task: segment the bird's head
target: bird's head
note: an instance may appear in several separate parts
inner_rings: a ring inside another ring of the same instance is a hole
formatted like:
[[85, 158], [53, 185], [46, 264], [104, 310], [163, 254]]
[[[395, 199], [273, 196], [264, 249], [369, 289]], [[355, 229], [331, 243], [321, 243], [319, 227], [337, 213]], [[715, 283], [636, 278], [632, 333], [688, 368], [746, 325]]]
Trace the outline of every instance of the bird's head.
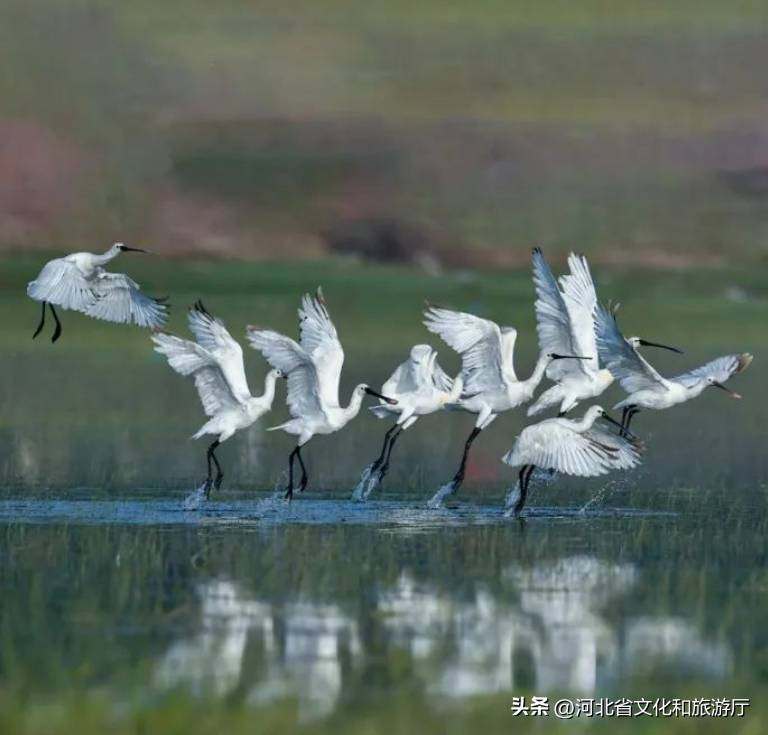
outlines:
[[272, 378], [276, 379], [285, 378], [287, 377], [283, 371], [277, 368], [273, 368], [275, 369], [270, 370], [269, 374]]
[[116, 244], [112, 247], [120, 253], [125, 252], [132, 252], [147, 253], [148, 251], [141, 249], [127, 246], [122, 243], [114, 243]]
[[354, 392], [362, 398], [367, 394], [375, 397], [391, 405], [396, 405], [399, 401], [385, 396], [372, 389], [365, 383], [357, 385]]
[[551, 353], [546, 353], [545, 357], [550, 361], [565, 359], [590, 360], [591, 358], [587, 356], [567, 355], [563, 355], [558, 353], [550, 352]]
[[708, 376], [705, 380], [707, 387], [715, 387], [726, 392], [728, 396], [734, 399], [741, 399], [742, 397], [740, 394], [730, 390], [712, 376]]
[[664, 349], [675, 352], [679, 354], [683, 354], [682, 350], [678, 348], [646, 340], [646, 339], [637, 336], [633, 336], [627, 339], [627, 342], [636, 350], [642, 347], [654, 347]]

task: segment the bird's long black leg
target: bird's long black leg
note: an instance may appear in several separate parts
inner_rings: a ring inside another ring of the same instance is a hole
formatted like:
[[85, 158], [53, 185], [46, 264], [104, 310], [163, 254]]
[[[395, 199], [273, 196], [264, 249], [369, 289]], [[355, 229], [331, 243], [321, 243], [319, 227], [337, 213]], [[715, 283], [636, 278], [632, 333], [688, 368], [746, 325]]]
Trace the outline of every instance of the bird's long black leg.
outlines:
[[520, 490], [520, 497], [514, 508], [514, 513], [516, 517], [519, 516], [525, 504], [526, 499], [531, 476], [535, 468], [534, 465], [527, 465], [522, 467], [519, 474]]
[[630, 411], [630, 406], [624, 406], [622, 414], [621, 426], [619, 432], [619, 436], [625, 437], [625, 432], [627, 425], [627, 418]]
[[56, 325], [51, 341], [53, 343], [55, 343], [61, 335], [62, 331], [62, 326], [57, 314], [55, 310], [53, 305], [49, 303], [48, 305], [56, 323]]
[[474, 427], [466, 442], [460, 466], [453, 480], [454, 483], [457, 487], [463, 482], [469, 450], [473, 442], [482, 430], [478, 427]]
[[32, 337], [33, 340], [39, 335], [43, 328], [45, 323], [46, 311], [47, 302], [43, 301], [42, 304], [42, 309], [41, 318], [38, 326]]
[[212, 466], [211, 451], [210, 447], [206, 450], [207, 470], [207, 475], [204, 487], [205, 496], [207, 500], [210, 496], [210, 492], [212, 484]]
[[295, 451], [301, 467], [302, 472], [302, 476], [299, 487], [299, 492], [303, 492], [306, 488], [308, 483], [308, 477], [305, 465], [302, 457], [300, 451], [300, 446], [297, 446]]
[[371, 467], [370, 473], [372, 474], [381, 466], [385, 459], [390, 439], [393, 433], [399, 428], [397, 424], [394, 424], [385, 434], [384, 440], [380, 454]]
[[388, 471], [393, 447], [403, 430], [401, 425], [396, 432], [391, 436], [385, 460], [379, 471], [380, 476], [380, 480], [383, 480]]
[[291, 500], [293, 495], [293, 470], [294, 458], [298, 450], [298, 445], [291, 453], [289, 456], [289, 475], [288, 486], [285, 495], [285, 499]]
[[629, 438], [630, 433], [629, 430], [632, 419], [636, 414], [640, 412], [638, 408], [633, 406], [630, 411], [627, 417], [626, 423], [624, 427], [624, 431], [623, 436]]
[[[212, 459], [217, 471], [216, 477], [213, 484], [214, 489], [218, 490], [222, 483], [224, 476], [219, 462], [215, 454], [215, 449], [220, 445], [220, 441], [217, 439], [208, 447], [208, 455], [210, 459]], [[210, 476], [210, 464], [209, 466], [209, 478]]]

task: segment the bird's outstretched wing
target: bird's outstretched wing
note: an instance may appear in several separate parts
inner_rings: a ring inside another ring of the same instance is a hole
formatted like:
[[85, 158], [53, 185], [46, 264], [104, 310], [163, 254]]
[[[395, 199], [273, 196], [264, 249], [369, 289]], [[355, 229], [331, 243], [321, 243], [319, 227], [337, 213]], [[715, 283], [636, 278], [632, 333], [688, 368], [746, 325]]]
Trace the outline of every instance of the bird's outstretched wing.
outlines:
[[606, 307], [598, 304], [595, 310], [595, 323], [596, 339], [600, 362], [621, 384], [623, 389], [630, 394], [646, 389], [657, 390], [661, 388], [668, 389], [666, 380], [630, 345], [620, 332], [614, 316]]
[[[578, 304], [574, 303], [568, 304], [540, 248], [535, 248], [532, 253], [533, 277], [537, 298], [535, 304], [535, 310], [537, 321], [537, 334], [541, 352], [569, 355], [590, 356], [590, 353], [582, 352], [574, 339], [571, 308], [578, 310]], [[559, 381], [567, 376], [576, 373], [584, 374], [587, 369], [585, 360], [556, 360], [549, 363], [545, 373], [550, 380]], [[575, 298], [577, 289], [572, 288]], [[596, 360], [596, 351], [592, 348]]]
[[215, 357], [198, 343], [165, 333], [154, 333], [151, 338], [155, 345], [155, 351], [166, 356], [171, 367], [183, 376], [192, 375], [205, 412], [208, 416], [212, 417], [225, 411], [240, 407], [240, 402], [233, 393]]
[[452, 391], [454, 379], [449, 376], [442, 368], [436, 360], [433, 360], [432, 367], [432, 374], [431, 374], [433, 385], [437, 390], [448, 393]]
[[83, 312], [93, 305], [96, 299], [96, 294], [90, 284], [82, 275], [76, 265], [63, 258], [49, 261], [43, 268], [35, 280], [30, 282], [27, 287], [27, 293], [30, 298], [39, 301], [45, 301], [63, 308]]
[[125, 274], [113, 273], [102, 271], [90, 282], [96, 297], [95, 301], [82, 311], [93, 318], [113, 322], [131, 324], [148, 328], [160, 328], [167, 320], [167, 306], [162, 301], [149, 297], [141, 292], [139, 285]]
[[429, 381], [429, 362], [433, 351], [429, 345], [415, 345], [410, 351], [408, 359], [401, 363], [382, 386], [382, 394], [389, 396], [402, 395], [416, 391], [422, 388]]
[[[470, 314], [437, 307], [429, 307], [426, 311], [424, 325], [432, 332], [438, 335], [461, 356], [464, 393], [470, 395], [489, 390], [495, 390], [505, 385], [504, 367], [502, 363], [501, 331], [496, 323]], [[512, 364], [506, 366], [507, 375], [514, 377]]]
[[501, 460], [514, 467], [529, 464], [575, 476], [588, 477], [604, 475], [612, 470], [632, 468], [640, 463], [640, 449], [635, 443], [594, 426], [585, 432], [579, 433], [560, 424], [555, 420], [546, 420], [523, 430], [512, 449]]
[[211, 315], [205, 308], [200, 300], [188, 311], [188, 321], [190, 329], [194, 335], [197, 343], [213, 355], [220, 364], [222, 372], [229, 383], [233, 393], [239, 400], [244, 401], [251, 397], [244, 366], [243, 352], [241, 346], [230, 334], [221, 320]]
[[741, 372], [747, 368], [753, 359], [752, 355], [748, 353], [721, 356], [693, 370], [673, 378], [673, 382], [679, 382], [686, 386], [693, 385], [703, 378], [712, 378], [719, 383], [723, 383], [737, 373]]
[[594, 312], [597, 305], [597, 295], [587, 259], [582, 255], [570, 253], [568, 263], [570, 272], [561, 276], [559, 280], [570, 321], [571, 340], [576, 354], [590, 358], [586, 360], [577, 360], [555, 361], [577, 363], [578, 368], [597, 373], [599, 366], [594, 321]]
[[267, 361], [272, 367], [280, 370], [287, 378], [287, 402], [291, 415], [295, 418], [324, 416], [317, 371], [314, 361], [300, 345], [290, 338], [273, 331], [247, 327], [247, 337], [252, 347], [261, 352]]
[[328, 406], [339, 406], [338, 394], [341, 371], [344, 360], [344, 353], [334, 325], [329, 315], [321, 289], [319, 287], [315, 296], [305, 294], [298, 312], [299, 320], [300, 345], [304, 352], [310, 356], [315, 365], [320, 394], [323, 403]]

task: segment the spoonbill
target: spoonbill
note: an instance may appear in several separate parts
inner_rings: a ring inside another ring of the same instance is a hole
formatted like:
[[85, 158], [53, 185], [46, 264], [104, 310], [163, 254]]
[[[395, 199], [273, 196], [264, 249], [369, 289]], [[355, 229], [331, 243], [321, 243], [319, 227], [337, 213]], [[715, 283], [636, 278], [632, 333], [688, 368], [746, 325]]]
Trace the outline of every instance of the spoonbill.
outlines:
[[162, 299], [154, 299], [144, 294], [137, 283], [125, 274], [108, 272], [102, 267], [124, 252], [146, 253], [148, 251], [115, 243], [102, 255], [80, 252], [49, 261], [34, 280], [27, 285], [27, 295], [42, 304], [41, 319], [32, 339], [37, 337], [45, 325], [46, 305], [50, 310], [56, 324], [51, 342], [56, 342], [62, 332], [62, 326], [54, 306], [83, 313], [97, 319], [114, 322], [131, 324], [154, 329], [162, 326], [167, 321], [167, 308]]
[[[569, 273], [556, 280], [540, 248], [534, 248], [533, 253], [533, 272], [537, 298], [535, 305], [539, 343], [542, 352], [575, 353], [589, 357], [583, 361], [555, 361], [546, 368], [546, 377], [557, 383], [542, 393], [526, 412], [528, 416], [536, 415], [559, 403], [559, 415], [564, 415], [581, 402], [598, 397], [612, 384], [614, 378], [610, 371], [600, 367], [595, 335], [594, 314], [597, 303], [596, 291], [586, 256], [571, 253], [568, 258]], [[658, 347], [680, 353], [676, 348], [637, 338], [638, 345]]]
[[298, 491], [302, 492], [308, 484], [308, 477], [300, 449], [316, 434], [330, 434], [338, 431], [359, 414], [365, 394], [369, 394], [394, 406], [398, 402], [373, 390], [364, 382], [355, 387], [347, 407], [340, 407], [338, 392], [344, 352], [326, 305], [322, 290], [318, 288], [315, 297], [304, 294], [299, 311], [299, 343], [286, 336], [270, 330], [264, 330], [251, 326], [247, 327], [247, 336], [251, 345], [263, 354], [270, 365], [282, 371], [288, 379], [287, 401], [292, 419], [268, 430], [281, 430], [298, 437], [297, 444], [289, 456], [288, 466], [289, 476], [285, 497], [290, 500], [293, 495], [293, 476], [294, 458], [298, 459], [302, 472]]
[[725, 391], [731, 398], [740, 399], [740, 395], [730, 390], [723, 385], [730, 377], [746, 369], [754, 358], [749, 353], [733, 354], [719, 357], [693, 370], [669, 379], [662, 377], [637, 351], [636, 346], [643, 343], [637, 338], [625, 339], [619, 329], [615, 314], [599, 304], [595, 313], [598, 352], [601, 360], [620, 383], [628, 396], [613, 407], [623, 409], [621, 425], [624, 432], [628, 431], [633, 416], [643, 409], [662, 410], [698, 397], [707, 387], [715, 387]]
[[396, 422], [386, 433], [380, 455], [365, 472], [356, 492], [355, 499], [365, 499], [387, 473], [393, 447], [400, 434], [412, 426], [420, 417], [439, 411], [449, 402], [456, 401], [461, 394], [462, 382], [460, 375], [452, 380], [437, 363], [437, 351], [427, 344], [418, 344], [411, 348], [408, 359], [399, 365], [387, 381], [382, 385], [381, 393], [398, 400], [394, 405], [384, 401], [370, 409], [377, 417], [383, 419], [394, 416]]
[[[217, 436], [206, 451], [208, 473], [204, 488], [205, 498], [209, 497], [211, 488], [220, 489], [224, 474], [215, 453], [218, 446], [239, 431], [249, 427], [272, 407], [277, 379], [283, 376], [279, 370], [273, 369], [266, 374], [263, 394], [256, 397], [251, 395], [245, 373], [242, 348], [230, 334], [221, 320], [211, 315], [199, 300], [188, 312], [188, 323], [196, 341], [184, 339], [174, 335], [159, 332], [152, 335], [155, 350], [166, 357], [170, 366], [181, 375], [192, 375], [205, 413], [211, 418], [191, 437], [197, 439], [207, 434]], [[213, 480], [212, 463], [216, 466], [216, 476]]]
[[439, 507], [443, 499], [456, 492], [463, 482], [469, 450], [475, 438], [495, 420], [499, 413], [512, 409], [532, 399], [534, 392], [544, 376], [546, 368], [554, 361], [566, 359], [584, 360], [584, 356], [562, 354], [551, 352], [541, 352], [533, 372], [527, 380], [518, 380], [514, 368], [514, 353], [517, 331], [511, 327], [499, 327], [495, 322], [470, 314], [433, 306], [426, 309], [424, 325], [432, 332], [438, 335], [461, 356], [463, 392], [457, 401], [444, 404], [448, 410], [461, 410], [478, 415], [474, 427], [466, 441], [460, 465], [452, 481], [440, 488], [429, 502], [429, 507]]
[[506, 501], [507, 513], [513, 513], [517, 518], [524, 507], [532, 473], [536, 467], [579, 477], [593, 477], [603, 475], [613, 470], [631, 469], [639, 464], [641, 446], [638, 441], [614, 434], [596, 425], [596, 421], [600, 418], [620, 428], [620, 424], [606, 414], [601, 406], [591, 406], [580, 420], [574, 420], [561, 417], [546, 419], [523, 429], [510, 451], [501, 458], [503, 462], [513, 467], [520, 467], [518, 485], [509, 494]]

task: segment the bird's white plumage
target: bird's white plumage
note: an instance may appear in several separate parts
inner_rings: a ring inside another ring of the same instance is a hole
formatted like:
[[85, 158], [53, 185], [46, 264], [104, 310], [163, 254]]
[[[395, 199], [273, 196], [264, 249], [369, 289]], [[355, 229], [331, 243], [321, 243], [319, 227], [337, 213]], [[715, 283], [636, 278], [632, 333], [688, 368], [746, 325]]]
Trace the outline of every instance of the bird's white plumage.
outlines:
[[594, 311], [597, 305], [597, 297], [595, 287], [586, 257], [575, 253], [570, 253], [568, 260], [569, 272], [561, 276], [559, 280], [568, 312], [574, 349], [574, 354], [585, 356], [587, 360], [568, 361], [593, 374], [597, 372], [599, 364], [594, 323]]
[[81, 312], [93, 304], [96, 299], [96, 295], [91, 284], [84, 276], [75, 263], [64, 257], [47, 262], [36, 279], [28, 284], [27, 293], [30, 298], [37, 301], [46, 301], [62, 308]]
[[427, 384], [432, 384], [431, 377], [429, 373], [430, 361], [433, 355], [433, 349], [427, 345], [416, 345], [411, 349], [408, 359], [398, 366], [387, 381], [382, 385], [382, 393], [389, 396], [393, 396], [405, 394], [419, 390]]
[[101, 270], [91, 280], [92, 290], [95, 295], [95, 300], [81, 310], [87, 315], [100, 320], [135, 325], [146, 328], [156, 328], [162, 326], [167, 319], [166, 306], [160, 302], [142, 293], [138, 284], [125, 274], [111, 273]]
[[84, 252], [76, 253], [50, 261], [45, 265], [36, 279], [28, 284], [27, 293], [30, 298], [67, 309], [81, 312], [96, 319], [119, 323], [133, 324], [147, 328], [159, 328], [167, 321], [167, 305], [144, 294], [137, 283], [125, 274], [107, 272], [103, 267], [127, 248], [120, 243], [116, 243], [107, 251], [100, 255]]
[[191, 309], [188, 315], [188, 322], [191, 331], [194, 335], [197, 343], [211, 354], [217, 362], [234, 396], [240, 401], [247, 400], [251, 396], [245, 372], [242, 347], [230, 334], [221, 320], [207, 313], [200, 303], [201, 308]]
[[205, 434], [219, 434], [219, 441], [224, 441], [238, 430], [247, 428], [271, 408], [278, 374], [274, 369], [266, 375], [264, 395], [256, 397], [251, 395], [245, 376], [242, 348], [232, 337], [221, 320], [210, 315], [199, 302], [189, 313], [189, 325], [197, 341], [187, 340], [174, 335], [159, 332], [152, 335], [156, 351], [165, 356], [173, 369], [182, 375], [193, 377], [204, 411], [211, 418], [193, 437], [197, 438]]
[[316, 370], [317, 385], [321, 401], [328, 406], [339, 407], [339, 389], [340, 377], [344, 359], [344, 352], [338, 337], [336, 329], [328, 313], [321, 290], [319, 288], [316, 296], [304, 295], [299, 310], [299, 343], [312, 362]]
[[151, 336], [157, 352], [166, 356], [169, 364], [179, 374], [187, 376], [192, 375], [206, 415], [212, 417], [224, 411], [236, 409], [242, 403], [234, 394], [222, 371], [220, 364], [210, 352], [197, 343], [167, 333], [156, 333]]
[[325, 416], [324, 407], [320, 397], [320, 389], [316, 367], [310, 355], [297, 343], [289, 337], [270, 330], [262, 330], [249, 327], [247, 331], [247, 337], [252, 347], [262, 353], [267, 361], [274, 367], [279, 368], [288, 379], [287, 403], [291, 416], [298, 419], [304, 416]]
[[496, 390], [505, 385], [508, 380], [516, 380], [512, 358], [516, 333], [512, 328], [508, 328], [503, 336], [500, 327], [492, 321], [471, 314], [435, 307], [429, 307], [426, 312], [425, 326], [432, 332], [438, 335], [451, 347], [461, 355], [464, 390], [466, 394], [474, 394], [489, 390]]
[[410, 351], [408, 359], [399, 365], [381, 388], [381, 393], [398, 401], [394, 406], [383, 401], [379, 405], [371, 407], [371, 411], [380, 419], [395, 413], [399, 415], [398, 423], [408, 429], [421, 416], [436, 412], [444, 407], [447, 402], [457, 399], [462, 387], [460, 379], [455, 383], [444, 372], [436, 361], [437, 353], [430, 345], [415, 345]]
[[695, 369], [675, 377], [670, 380], [689, 387], [704, 379], [710, 378], [719, 383], [724, 383], [735, 374], [744, 370], [752, 362], [752, 355], [745, 353], [740, 354], [733, 354], [719, 357]]
[[[537, 298], [535, 302], [535, 309], [537, 320], [537, 331], [541, 352], [571, 355], [575, 354], [582, 355], [576, 344], [573, 333], [571, 316], [563, 294], [546, 260], [539, 249], [533, 251], [533, 277]], [[582, 360], [560, 360], [549, 363], [546, 372], [547, 377], [556, 381], [575, 371], [586, 372]], [[572, 297], [573, 309], [579, 310]], [[590, 356], [587, 352], [583, 356]]]
[[581, 402], [600, 396], [614, 380], [609, 370], [601, 370], [596, 343], [594, 313], [597, 303], [596, 292], [587, 260], [584, 256], [571, 253], [568, 259], [569, 272], [556, 280], [541, 250], [537, 248], [533, 252], [533, 278], [537, 296], [535, 305], [540, 348], [543, 352], [578, 355], [582, 359], [553, 361], [548, 365], [546, 375], [557, 384], [542, 393], [526, 412], [530, 417], [559, 404], [559, 412], [566, 413]]
[[659, 392], [669, 390], [668, 381], [662, 377], [624, 337], [619, 329], [614, 316], [604, 305], [598, 305], [595, 310], [595, 324], [597, 339], [597, 344], [600, 360], [621, 384], [623, 389], [629, 394], [644, 390]]
[[629, 469], [638, 465], [640, 461], [639, 445], [594, 425], [602, 409], [593, 405], [581, 420], [571, 420], [563, 418], [550, 418], [525, 428], [518, 437], [512, 449], [501, 460], [511, 466], [533, 465], [545, 469], [552, 469], [565, 474], [582, 477], [601, 476], [613, 470]]

